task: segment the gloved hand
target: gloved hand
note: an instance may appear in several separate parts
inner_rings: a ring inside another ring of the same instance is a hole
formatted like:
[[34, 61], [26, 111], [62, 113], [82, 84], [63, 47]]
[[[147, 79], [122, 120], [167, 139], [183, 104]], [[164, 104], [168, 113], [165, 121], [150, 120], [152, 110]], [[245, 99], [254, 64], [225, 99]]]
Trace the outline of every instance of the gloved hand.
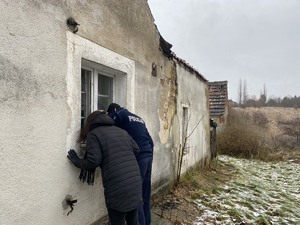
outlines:
[[80, 160], [81, 160], [78, 156], [76, 152], [75, 153], [74, 149], [70, 149], [68, 152], [67, 158], [77, 167], [80, 168]]

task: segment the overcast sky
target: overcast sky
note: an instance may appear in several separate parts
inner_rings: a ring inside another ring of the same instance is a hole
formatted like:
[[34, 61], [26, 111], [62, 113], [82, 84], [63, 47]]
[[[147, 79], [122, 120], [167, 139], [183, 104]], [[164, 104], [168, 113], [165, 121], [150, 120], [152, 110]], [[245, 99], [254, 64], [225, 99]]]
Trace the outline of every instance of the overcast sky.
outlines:
[[300, 0], [147, 0], [159, 31], [165, 40], [173, 44], [172, 51], [180, 58], [186, 61], [195, 68], [210, 81], [228, 81], [229, 98], [236, 101], [238, 92], [239, 80], [246, 81], [249, 96], [255, 95], [259, 97], [265, 83], [268, 97], [300, 96]]

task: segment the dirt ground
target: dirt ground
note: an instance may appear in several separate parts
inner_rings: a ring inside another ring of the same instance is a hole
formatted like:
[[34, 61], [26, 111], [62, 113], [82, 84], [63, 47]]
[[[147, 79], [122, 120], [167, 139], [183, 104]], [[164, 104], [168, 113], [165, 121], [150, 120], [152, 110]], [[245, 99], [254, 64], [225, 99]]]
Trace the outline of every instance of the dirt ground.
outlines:
[[171, 224], [180, 225], [184, 224], [187, 225], [191, 225], [197, 218], [201, 214], [201, 210], [193, 200], [198, 198], [204, 194], [202, 193], [212, 193], [216, 190], [218, 186], [223, 185], [228, 181], [234, 176], [236, 172], [235, 168], [228, 164], [219, 164], [216, 159], [209, 168], [205, 168], [190, 172], [192, 174], [187, 174], [183, 179], [179, 185], [170, 194], [166, 196], [162, 199], [158, 199], [156, 203], [154, 199], [152, 210], [154, 218], [152, 224], [154, 225]]

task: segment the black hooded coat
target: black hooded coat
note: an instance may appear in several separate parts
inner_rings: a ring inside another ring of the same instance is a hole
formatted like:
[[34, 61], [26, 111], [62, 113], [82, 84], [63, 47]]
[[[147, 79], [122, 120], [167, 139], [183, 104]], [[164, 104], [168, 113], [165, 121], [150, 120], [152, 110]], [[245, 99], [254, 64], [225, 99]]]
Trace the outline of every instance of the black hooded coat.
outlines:
[[93, 122], [91, 131], [88, 133], [86, 141], [86, 159], [81, 159], [81, 168], [87, 170], [94, 169], [99, 166], [101, 168], [105, 199], [107, 208], [123, 212], [127, 212], [137, 208], [142, 204], [142, 182], [139, 167], [134, 154], [138, 154], [139, 150], [138, 146], [128, 133], [124, 130], [115, 126], [113, 126], [114, 122], [110, 117], [105, 114], [101, 114]]

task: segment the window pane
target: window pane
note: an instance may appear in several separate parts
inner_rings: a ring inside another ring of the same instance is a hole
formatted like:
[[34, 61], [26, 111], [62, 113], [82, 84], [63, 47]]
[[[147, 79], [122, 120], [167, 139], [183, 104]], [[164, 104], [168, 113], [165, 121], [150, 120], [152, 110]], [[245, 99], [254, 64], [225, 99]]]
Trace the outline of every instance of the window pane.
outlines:
[[112, 94], [113, 82], [113, 78], [99, 74], [98, 75], [98, 109], [101, 110], [107, 110], [108, 105], [112, 102], [113, 92]]
[[82, 129], [84, 125], [87, 117], [91, 112], [91, 71], [85, 69], [81, 69], [81, 127]]

